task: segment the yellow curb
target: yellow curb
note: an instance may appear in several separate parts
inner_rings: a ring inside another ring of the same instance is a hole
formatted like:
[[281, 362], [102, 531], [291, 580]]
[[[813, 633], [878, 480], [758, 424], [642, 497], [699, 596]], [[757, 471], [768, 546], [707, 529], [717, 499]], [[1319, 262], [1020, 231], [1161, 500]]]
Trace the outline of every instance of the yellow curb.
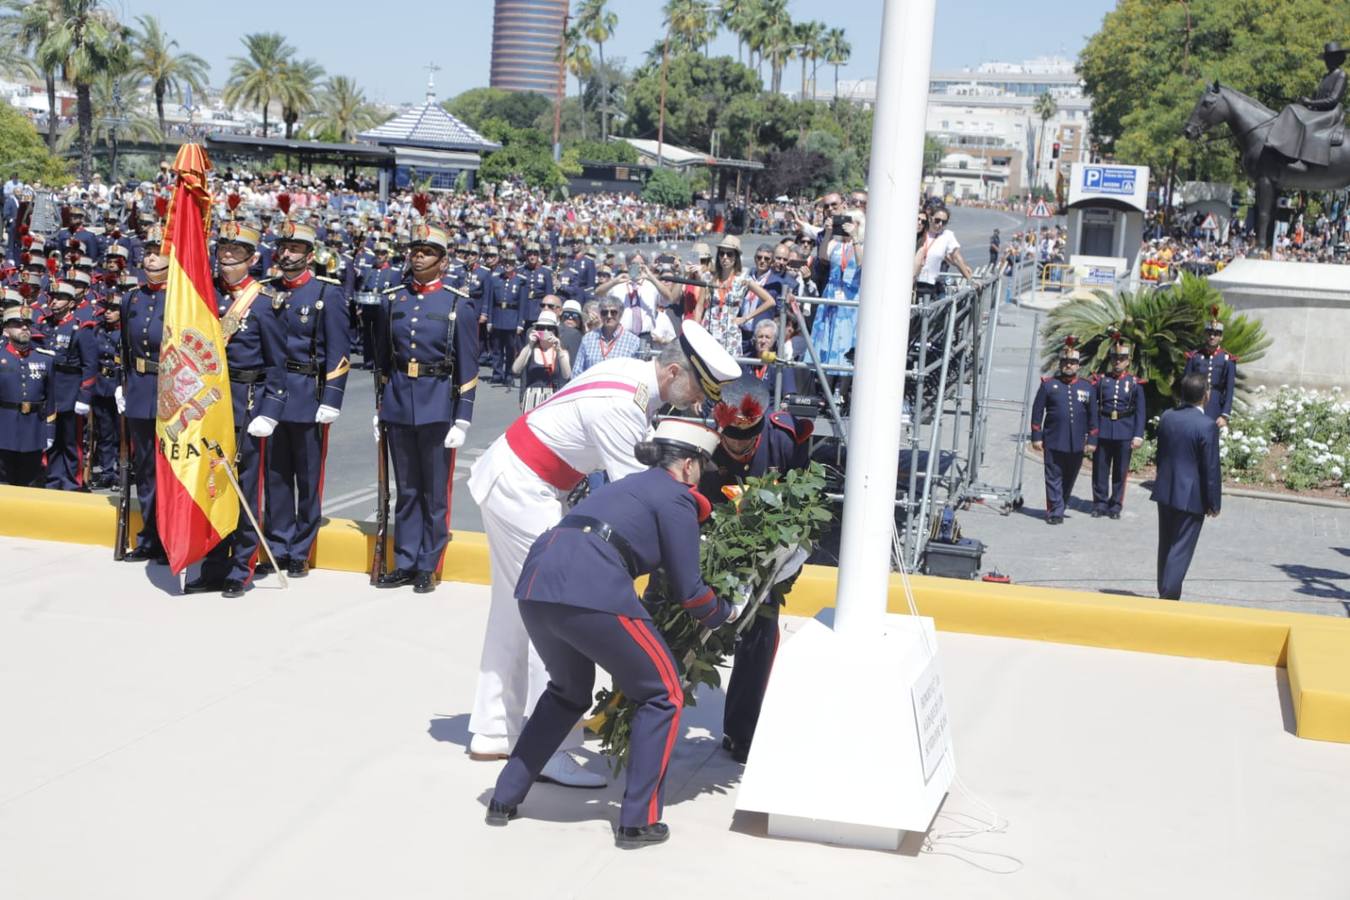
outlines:
[[[1272, 666], [1286, 666], [1299, 737], [1350, 743], [1350, 621], [1297, 613], [929, 577], [910, 576], [917, 609], [934, 619], [941, 630]], [[115, 501], [103, 496], [0, 486], [0, 535], [112, 547], [115, 528]], [[336, 518], [322, 525], [315, 548], [316, 568], [353, 572], [367, 572], [375, 541], [371, 524]], [[486, 537], [476, 532], [453, 532], [441, 573], [445, 580], [481, 584], [491, 583]], [[788, 598], [787, 613], [809, 617], [834, 604], [836, 587], [835, 569], [806, 565]], [[902, 614], [909, 609], [899, 575], [892, 576], [888, 609]], [[135, 513], [131, 535], [140, 527]]]

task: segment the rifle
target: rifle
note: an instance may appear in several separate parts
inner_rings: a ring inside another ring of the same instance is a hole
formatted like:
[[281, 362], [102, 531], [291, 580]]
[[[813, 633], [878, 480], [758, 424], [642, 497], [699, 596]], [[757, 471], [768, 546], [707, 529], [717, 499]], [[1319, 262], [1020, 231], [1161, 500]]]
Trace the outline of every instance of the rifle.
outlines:
[[130, 507], [130, 478], [129, 439], [125, 414], [118, 413], [119, 448], [118, 453], [119, 475], [119, 492], [114, 549], [114, 559], [119, 562], [124, 559], [127, 547]]
[[[387, 573], [388, 568], [386, 554], [386, 548], [390, 508], [388, 432], [384, 422], [377, 420], [377, 498], [375, 543], [370, 572], [370, 585], [376, 585], [381, 577]], [[375, 393], [375, 404], [377, 419], [382, 405], [382, 391], [381, 374], [378, 364], [374, 371]]]
[[92, 478], [93, 457], [96, 449], [95, 422], [92, 407], [85, 419], [84, 454], [81, 471], [81, 483], [85, 490], [89, 490]]

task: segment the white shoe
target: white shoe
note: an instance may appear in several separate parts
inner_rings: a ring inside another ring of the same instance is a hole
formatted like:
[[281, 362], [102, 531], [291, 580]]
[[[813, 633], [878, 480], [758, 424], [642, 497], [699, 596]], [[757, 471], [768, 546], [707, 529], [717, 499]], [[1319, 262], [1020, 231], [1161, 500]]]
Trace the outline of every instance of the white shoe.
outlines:
[[559, 751], [554, 753], [546, 764], [538, 777], [539, 781], [571, 787], [593, 789], [603, 788], [608, 783], [604, 777], [588, 771], [581, 766], [565, 751]]
[[469, 746], [469, 755], [471, 759], [479, 761], [489, 761], [507, 759], [512, 749], [510, 738], [506, 736], [500, 736], [473, 734]]

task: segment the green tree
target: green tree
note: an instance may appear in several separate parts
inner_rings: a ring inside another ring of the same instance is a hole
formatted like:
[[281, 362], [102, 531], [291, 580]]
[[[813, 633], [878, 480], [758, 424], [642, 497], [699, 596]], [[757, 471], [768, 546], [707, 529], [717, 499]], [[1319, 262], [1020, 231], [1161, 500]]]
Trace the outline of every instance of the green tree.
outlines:
[[269, 108], [272, 102], [282, 99], [287, 68], [296, 52], [280, 33], [256, 33], [243, 36], [246, 56], [232, 58], [232, 68], [223, 95], [226, 103], [232, 107], [242, 104], [258, 107], [261, 111], [263, 135], [267, 136], [269, 125]]
[[315, 115], [308, 121], [305, 132], [307, 136], [342, 143], [350, 143], [357, 133], [375, 126], [381, 117], [377, 110], [368, 102], [364, 93], [354, 80], [346, 76], [334, 76], [327, 79], [317, 99]]
[[36, 76], [38, 70], [29, 56], [23, 35], [23, 12], [30, 4], [25, 0], [0, 0], [0, 73], [28, 77]]
[[51, 62], [59, 60], [64, 79], [74, 87], [76, 95], [80, 179], [87, 182], [92, 175], [93, 121], [92, 93], [94, 84], [101, 78], [121, 74], [130, 67], [129, 30], [117, 20], [113, 12], [96, 0], [58, 0], [55, 17], [36, 56]]
[[799, 98], [808, 99], [808, 85], [807, 76], [808, 64], [811, 64], [811, 89], [810, 96], [814, 100], [815, 72], [815, 64], [824, 54], [824, 47], [827, 30], [825, 23], [813, 20], [799, 23], [795, 26], [795, 35], [798, 48], [797, 54], [801, 62], [801, 87]]
[[200, 94], [205, 90], [208, 66], [204, 59], [192, 53], [177, 53], [178, 42], [168, 38], [155, 16], [142, 16], [137, 19], [139, 30], [131, 37], [132, 55], [131, 72], [150, 85], [155, 101], [160, 141], [166, 131], [164, 105], [166, 94], [181, 98], [183, 85], [187, 85]]
[[926, 177], [935, 173], [946, 153], [946, 146], [942, 141], [932, 134], [925, 134], [924, 143], [922, 175]]
[[[706, 58], [695, 53], [685, 52], [671, 55], [667, 69], [665, 139], [667, 143], [702, 148], [709, 148], [713, 130], [718, 130], [724, 147], [745, 146], [745, 135], [731, 135], [718, 124], [728, 107], [737, 98], [754, 98], [760, 92], [760, 82], [753, 70], [739, 64], [729, 56]], [[660, 58], [649, 61], [635, 73], [627, 94], [627, 120], [623, 125], [623, 133], [632, 137], [655, 138], [658, 126], [660, 94]]]
[[760, 0], [722, 0], [718, 13], [720, 24], [737, 36], [737, 63], [744, 63], [743, 55], [748, 35], [752, 29]]
[[1199, 180], [1229, 181], [1242, 178], [1230, 141], [1192, 142], [1182, 137], [1181, 129], [1208, 82], [1218, 79], [1278, 110], [1291, 99], [1309, 94], [1324, 72], [1319, 58], [1322, 41], [1350, 34], [1350, 4], [1328, 0], [1243, 0], [1239, 2], [1197, 0], [1184, 4], [1171, 0], [1120, 0], [1079, 56], [1079, 71], [1092, 102], [1092, 133], [1110, 155], [1124, 162], [1151, 166], [1155, 173], [1166, 171], [1173, 162]]
[[23, 52], [32, 53], [35, 67], [43, 74], [48, 102], [48, 113], [46, 141], [49, 150], [54, 151], [56, 143], [57, 118], [56, 85], [58, 76], [63, 73], [66, 60], [60, 56], [56, 47], [47, 39], [56, 31], [59, 20], [62, 0], [6, 0], [8, 9], [18, 9], [18, 20], [16, 28], [16, 44]]
[[293, 135], [299, 118], [314, 109], [320, 80], [324, 75], [324, 69], [311, 59], [299, 60], [291, 59], [283, 67], [278, 96], [282, 106], [282, 116], [285, 128], [285, 137], [289, 140]]
[[0, 103], [0, 172], [15, 173], [26, 183], [41, 182], [46, 185], [59, 185], [69, 180], [69, 175], [65, 162], [50, 151], [29, 119], [8, 103]]
[[702, 48], [706, 57], [706, 49], [715, 33], [718, 20], [707, 0], [667, 0], [663, 8], [664, 24], [671, 42], [672, 51], [677, 48], [697, 53]]
[[1041, 127], [1038, 137], [1036, 150], [1033, 161], [1034, 168], [1030, 182], [1031, 186], [1034, 190], [1040, 174], [1040, 169], [1044, 168], [1044, 162], [1045, 134], [1048, 121], [1058, 113], [1058, 104], [1053, 96], [1047, 91], [1036, 98], [1033, 104], [1033, 112], [1041, 121]]
[[839, 67], [849, 61], [851, 57], [851, 44], [847, 41], [844, 30], [840, 28], [830, 28], [826, 34], [823, 46], [824, 61], [834, 68], [834, 98], [838, 100], [838, 81]]
[[758, 49], [762, 61], [767, 60], [770, 66], [770, 92], [781, 93], [783, 71], [787, 62], [794, 58], [797, 39], [795, 27], [787, 7], [787, 0], [762, 0], [753, 26], [752, 47]]
[[572, 152], [577, 161], [607, 163], [636, 163], [640, 160], [637, 151], [625, 141], [605, 141], [585, 140], [568, 144], [567, 151]]
[[558, 165], [553, 162], [547, 134], [535, 128], [514, 128], [500, 119], [490, 119], [483, 123], [482, 131], [485, 136], [502, 144], [503, 149], [487, 154], [479, 171], [479, 179], [486, 183], [495, 183], [517, 179], [532, 187], [540, 187], [554, 192], [566, 185], [566, 178]]
[[674, 208], [685, 208], [691, 204], [693, 195], [692, 185], [686, 177], [670, 169], [655, 169], [645, 184], [641, 197], [644, 202], [654, 203]]
[[605, 62], [604, 47], [605, 43], [612, 38], [618, 22], [617, 14], [607, 8], [607, 0], [579, 0], [575, 17], [577, 30], [596, 45], [599, 63], [595, 70], [600, 74], [601, 88], [601, 104], [599, 108], [601, 116], [601, 140], [607, 140], [609, 133], [609, 118], [610, 94], [608, 74], [609, 70]]
[[548, 115], [551, 129], [552, 100], [541, 94], [507, 91], [497, 88], [486, 87], [467, 90], [444, 102], [442, 107], [471, 127], [481, 132], [483, 124], [491, 119], [500, 119], [516, 129], [534, 127], [542, 115]]
[[581, 109], [581, 123], [582, 139], [586, 137], [586, 123], [584, 93], [584, 83], [594, 70], [589, 46], [579, 28], [573, 27], [565, 31], [563, 43], [558, 50], [563, 53], [567, 69], [578, 81], [578, 99]]

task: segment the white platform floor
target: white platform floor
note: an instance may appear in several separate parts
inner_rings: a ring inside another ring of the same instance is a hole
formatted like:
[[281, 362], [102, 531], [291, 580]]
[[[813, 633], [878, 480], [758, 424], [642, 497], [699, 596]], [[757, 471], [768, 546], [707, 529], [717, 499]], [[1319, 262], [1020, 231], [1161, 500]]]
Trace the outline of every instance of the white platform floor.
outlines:
[[[5, 574], [0, 592], [0, 898], [242, 899], [641, 896], [843, 897], [1070, 898], [1350, 898], [1350, 747], [1294, 738], [1282, 673], [1267, 668], [949, 634], [939, 636], [959, 770], [965, 782], [1010, 821], [1004, 833], [942, 839], [986, 816], [972, 799], [953, 793], [936, 820], [930, 853], [916, 835], [896, 854], [769, 840], [762, 817], [733, 811], [739, 767], [719, 750], [721, 693], [710, 693], [687, 715], [668, 781], [669, 844], [636, 852], [616, 851], [610, 835], [621, 789], [580, 792], [540, 784], [509, 829], [488, 829], [481, 816], [499, 764], [470, 762], [463, 749], [488, 597], [485, 587], [445, 584], [431, 596], [373, 591], [360, 576], [315, 572], [283, 594], [270, 580], [240, 600], [166, 594], [167, 569], [113, 563], [104, 549], [0, 538]], [[839, 753], [818, 765], [846, 767], [855, 733], [818, 710], [821, 727], [837, 728]], [[880, 685], [877, 702], [895, 702]]]

